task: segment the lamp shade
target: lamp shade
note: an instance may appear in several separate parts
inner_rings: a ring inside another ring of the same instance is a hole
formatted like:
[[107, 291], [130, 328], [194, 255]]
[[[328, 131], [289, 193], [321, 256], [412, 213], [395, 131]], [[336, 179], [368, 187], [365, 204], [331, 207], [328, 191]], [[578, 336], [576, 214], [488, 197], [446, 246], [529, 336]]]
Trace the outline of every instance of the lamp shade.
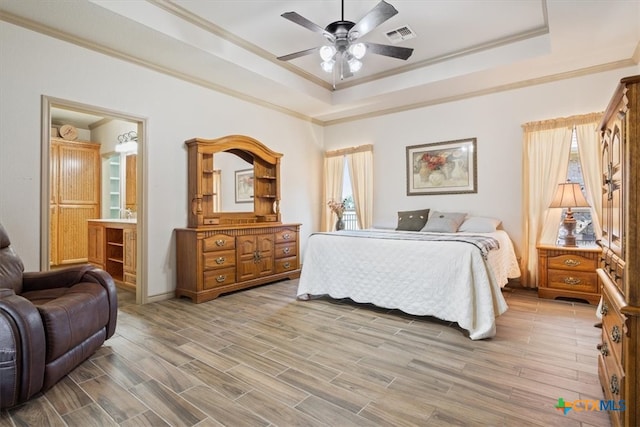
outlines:
[[325, 72], [329, 73], [333, 71], [335, 61], [333, 60], [328, 60], [330, 61], [325, 61], [321, 63], [321, 67]]
[[559, 184], [553, 199], [549, 207], [552, 208], [563, 208], [584, 207], [588, 207], [590, 206], [586, 200], [578, 183], [567, 182]]
[[348, 60], [348, 62], [349, 70], [353, 73], [354, 73], [358, 72], [361, 68], [362, 66], [362, 62], [355, 58], [352, 58]]
[[328, 62], [329, 61], [333, 58], [336, 53], [336, 50], [334, 46], [329, 45], [325, 45], [320, 48], [319, 52], [320, 56], [324, 62]]
[[366, 50], [366, 45], [363, 43], [357, 43], [349, 46], [348, 51], [357, 59], [361, 59], [365, 56]]

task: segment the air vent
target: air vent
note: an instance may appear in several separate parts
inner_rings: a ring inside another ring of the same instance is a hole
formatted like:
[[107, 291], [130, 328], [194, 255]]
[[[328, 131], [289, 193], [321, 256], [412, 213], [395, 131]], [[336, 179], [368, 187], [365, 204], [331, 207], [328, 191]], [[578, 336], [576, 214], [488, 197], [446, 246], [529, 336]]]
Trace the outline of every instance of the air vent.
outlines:
[[403, 26], [388, 32], [387, 31], [386, 35], [390, 42], [394, 44], [400, 43], [405, 40], [411, 39], [416, 37], [416, 34], [407, 26]]

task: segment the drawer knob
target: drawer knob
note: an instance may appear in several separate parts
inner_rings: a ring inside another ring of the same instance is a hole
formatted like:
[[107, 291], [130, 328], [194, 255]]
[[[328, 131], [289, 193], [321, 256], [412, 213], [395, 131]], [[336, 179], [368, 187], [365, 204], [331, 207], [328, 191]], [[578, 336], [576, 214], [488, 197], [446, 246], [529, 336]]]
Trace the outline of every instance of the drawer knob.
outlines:
[[564, 262], [565, 265], [571, 267], [575, 267], [580, 265], [581, 263], [581, 261], [573, 259], [566, 259]]
[[225, 257], [218, 257], [217, 259], [216, 257], [215, 263], [219, 265], [225, 263], [226, 260]]
[[617, 324], [612, 327], [611, 334], [611, 338], [613, 342], [618, 343], [620, 342], [622, 337], [621, 334], [620, 329]]
[[606, 316], [608, 313], [608, 304], [607, 306], [606, 302], [603, 302], [601, 307], [600, 312], [602, 316]]
[[290, 268], [291, 265], [290, 262], [285, 262], [284, 264], [283, 262], [283, 267], [286, 269]]
[[283, 249], [283, 253], [285, 254], [289, 254], [291, 250], [291, 248], [290, 247], [286, 247]]
[[290, 234], [289, 233], [285, 233], [282, 235], [283, 239], [287, 240], [291, 238]]
[[605, 357], [609, 355], [608, 346], [606, 342], [605, 343], [599, 344], [597, 347], [601, 354]]
[[219, 275], [216, 279], [217, 282], [219, 283], [223, 283], [226, 279], [226, 275]]
[[226, 244], [226, 240], [222, 239], [219, 239], [215, 241], [215, 244], [219, 247], [221, 247], [225, 245]]
[[617, 375], [613, 374], [610, 379], [610, 392], [613, 394], [619, 394], [619, 381]]
[[565, 277], [563, 281], [567, 284], [570, 285], [576, 285], [581, 283], [581, 280], [577, 278], [571, 277]]

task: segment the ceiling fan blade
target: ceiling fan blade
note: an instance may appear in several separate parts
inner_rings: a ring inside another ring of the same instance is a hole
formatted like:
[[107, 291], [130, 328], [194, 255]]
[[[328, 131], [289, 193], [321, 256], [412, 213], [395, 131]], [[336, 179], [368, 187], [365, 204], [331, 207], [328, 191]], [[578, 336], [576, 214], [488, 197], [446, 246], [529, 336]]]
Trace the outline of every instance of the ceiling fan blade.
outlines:
[[406, 60], [412, 55], [414, 49], [410, 48], [402, 47], [365, 42], [366, 47], [368, 52], [385, 56]]
[[314, 32], [317, 32], [322, 34], [332, 42], [335, 40], [334, 36], [323, 28], [311, 21], [295, 12], [286, 12], [281, 15], [282, 17], [308, 29]]
[[320, 47], [316, 47], [297, 52], [282, 56], [276, 58], [279, 60], [283, 61], [287, 61], [298, 58], [304, 56], [312, 54], [319, 51]]
[[349, 30], [349, 35], [357, 33], [353, 40], [363, 36], [390, 18], [399, 12], [391, 5], [385, 1], [381, 1]]

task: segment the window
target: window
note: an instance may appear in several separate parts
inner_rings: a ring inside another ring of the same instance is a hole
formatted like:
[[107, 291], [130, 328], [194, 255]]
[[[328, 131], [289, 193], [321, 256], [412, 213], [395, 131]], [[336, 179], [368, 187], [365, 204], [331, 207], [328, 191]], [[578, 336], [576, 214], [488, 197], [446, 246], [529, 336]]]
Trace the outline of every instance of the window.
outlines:
[[[576, 238], [576, 242], [578, 246], [591, 246], [595, 244], [595, 235], [590, 208], [574, 208], [572, 209], [576, 223], [576, 227], [574, 231]], [[578, 147], [576, 131], [574, 127], [572, 134], [572, 139], [567, 176], [567, 180], [575, 183], [579, 183], [586, 198], [586, 194], [584, 188], [584, 180], [580, 160], [580, 155]], [[566, 232], [563, 227], [562, 222], [566, 214], [566, 208], [562, 213], [561, 221], [559, 228], [557, 244], [560, 245], [564, 244], [564, 236]]]
[[351, 179], [346, 159], [345, 158], [344, 164], [343, 181], [342, 198], [345, 202], [345, 211], [343, 217], [343, 222], [344, 220], [346, 230], [356, 230], [360, 229], [355, 210], [355, 203], [351, 183]]

